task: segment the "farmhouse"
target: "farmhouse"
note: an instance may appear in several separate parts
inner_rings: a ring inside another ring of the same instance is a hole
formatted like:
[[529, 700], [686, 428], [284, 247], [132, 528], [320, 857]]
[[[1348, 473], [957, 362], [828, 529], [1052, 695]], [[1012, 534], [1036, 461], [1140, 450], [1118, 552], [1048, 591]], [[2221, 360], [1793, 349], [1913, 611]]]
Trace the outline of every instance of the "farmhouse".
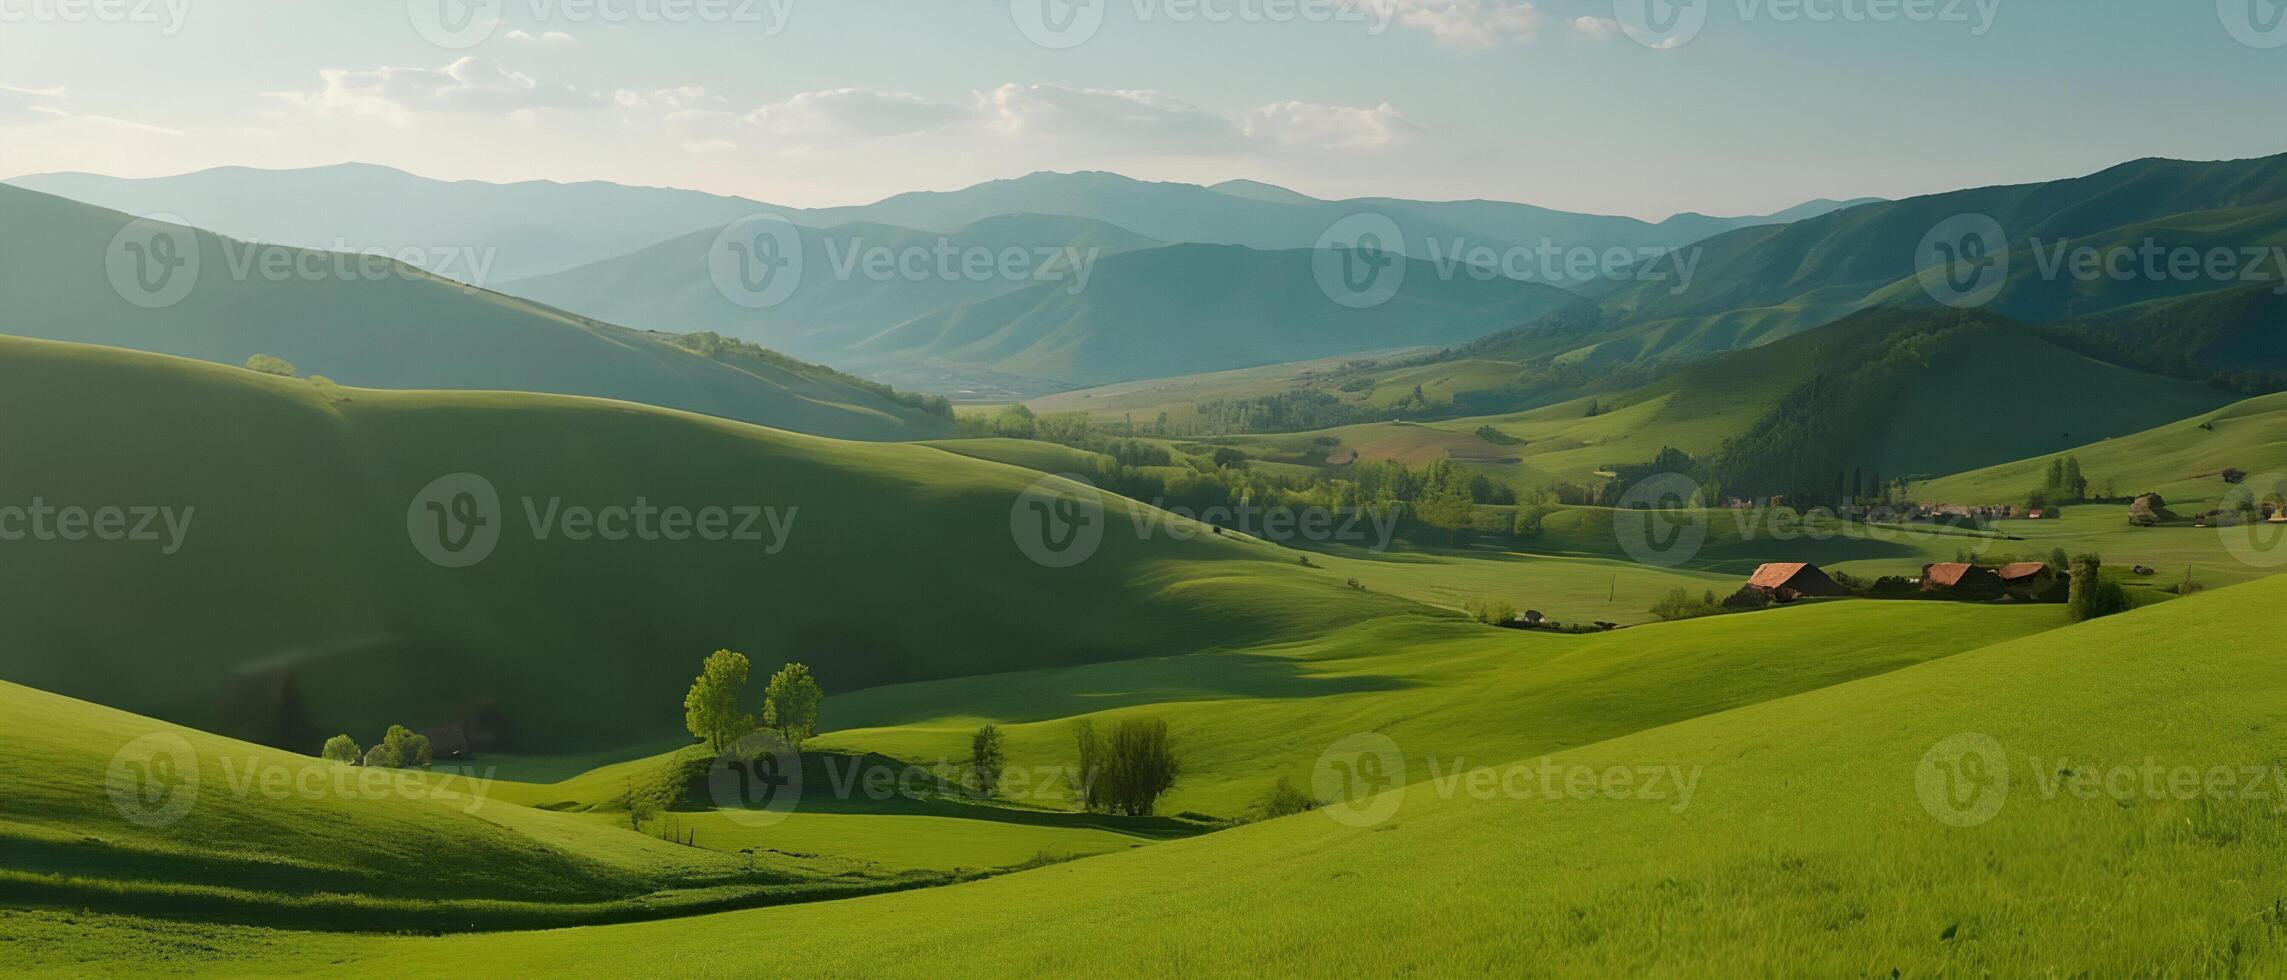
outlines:
[[2001, 566], [1995, 571], [2006, 593], [2017, 598], [2035, 601], [2062, 601], [2070, 576], [2059, 572], [2044, 562], [2019, 562]]
[[2003, 592], [2003, 581], [1998, 572], [1991, 568], [1958, 562], [1925, 565], [1922, 576], [1922, 589], [1926, 592], [1937, 592], [1965, 598], [1998, 598]]
[[1771, 595], [1784, 601], [1804, 597], [1827, 597], [1848, 595], [1848, 591], [1815, 565], [1807, 563], [1768, 563], [1759, 567], [1748, 583], [1748, 587]]

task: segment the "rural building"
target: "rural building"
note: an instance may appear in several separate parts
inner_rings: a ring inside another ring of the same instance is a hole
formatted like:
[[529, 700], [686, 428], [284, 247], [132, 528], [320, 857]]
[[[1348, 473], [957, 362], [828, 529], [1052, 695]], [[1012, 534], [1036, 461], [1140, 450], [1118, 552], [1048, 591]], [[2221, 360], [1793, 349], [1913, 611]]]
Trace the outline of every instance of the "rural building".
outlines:
[[1815, 565], [1807, 563], [1768, 563], [1759, 567], [1748, 583], [1749, 588], [1764, 592], [1784, 601], [1805, 597], [1826, 597], [1849, 595], [1848, 591]]
[[1944, 593], [1961, 598], [1998, 598], [2004, 591], [2002, 578], [1994, 568], [1959, 562], [1930, 564], [1924, 567], [1922, 577], [1922, 591]]
[[2064, 601], [2070, 576], [2060, 572], [2043, 562], [2020, 562], [2001, 566], [1995, 571], [2006, 593], [2017, 598], [2036, 601]]

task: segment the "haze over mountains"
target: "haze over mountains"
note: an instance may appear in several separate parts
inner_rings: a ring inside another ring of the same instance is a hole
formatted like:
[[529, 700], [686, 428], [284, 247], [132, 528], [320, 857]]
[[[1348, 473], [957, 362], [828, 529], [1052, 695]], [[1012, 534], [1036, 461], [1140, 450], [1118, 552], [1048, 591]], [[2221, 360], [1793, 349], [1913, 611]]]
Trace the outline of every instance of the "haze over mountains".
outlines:
[[[496, 389], [583, 395], [639, 402], [821, 434], [860, 439], [924, 438], [945, 431], [950, 421], [875, 384], [757, 350], [725, 349], [603, 323], [446, 280], [394, 262], [243, 243], [181, 226], [138, 223], [126, 215], [19, 188], [0, 189], [0, 334], [126, 347], [235, 365], [264, 353], [344, 384], [387, 388]], [[137, 268], [135, 253], [118, 251], [119, 244], [147, 251], [149, 268]]]
[[[331, 251], [377, 248], [441, 276], [482, 285], [624, 326], [678, 333], [714, 331], [895, 382], [953, 392], [1002, 389], [1028, 394], [1094, 383], [1418, 345], [1458, 344], [1557, 306], [1553, 288], [1581, 282], [1576, 266], [1500, 270], [1513, 281], [1490, 286], [1444, 284], [1433, 299], [1408, 292], [1394, 308], [1352, 313], [1290, 282], [1265, 280], [1266, 270], [1307, 268], [1307, 261], [1231, 249], [1215, 253], [1235, 266], [1207, 304], [1191, 291], [1199, 253], [1180, 251], [1159, 260], [1109, 263], [1107, 287], [1147, 304], [1113, 313], [1075, 293], [1058, 298], [1057, 285], [1077, 287], [1098, 260], [1142, 249], [1197, 245], [1241, 246], [1259, 253], [1315, 249], [1334, 225], [1362, 211], [1385, 216], [1404, 230], [1380, 248], [1442, 263], [1439, 275], [1454, 279], [1454, 256], [1468, 249], [1499, 253], [1554, 248], [1592, 255], [1650, 256], [1727, 230], [1824, 213], [1847, 204], [1819, 200], [1770, 216], [1717, 218], [1685, 213], [1657, 223], [1488, 201], [1325, 200], [1251, 181], [1210, 186], [1140, 181], [1108, 173], [1040, 173], [951, 192], [907, 193], [867, 206], [806, 210], [696, 192], [590, 183], [436, 181], [377, 166], [350, 164], [292, 171], [229, 168], [134, 181], [83, 174], [33, 175], [9, 183], [134, 214], [163, 214], [229, 237]], [[801, 228], [803, 283], [785, 301], [758, 308], [721, 295], [707, 260], [723, 228], [758, 214], [776, 215]], [[1022, 254], [1021, 272], [949, 273], [896, 262], [945, 249], [964, 256]], [[1143, 337], [1093, 338], [1098, 330], [1175, 330], [1161, 356], [1142, 360], [1117, 354], [1149, 345]], [[878, 254], [893, 257], [886, 275], [863, 263]], [[1214, 343], [1192, 343], [1182, 332], [1212, 330]]]

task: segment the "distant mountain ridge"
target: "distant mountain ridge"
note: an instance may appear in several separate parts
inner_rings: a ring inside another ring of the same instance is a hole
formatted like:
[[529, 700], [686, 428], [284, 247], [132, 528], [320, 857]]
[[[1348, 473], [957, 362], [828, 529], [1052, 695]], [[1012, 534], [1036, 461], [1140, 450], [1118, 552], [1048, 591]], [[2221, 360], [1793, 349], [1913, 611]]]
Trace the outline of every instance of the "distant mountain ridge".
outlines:
[[[256, 354], [269, 354], [346, 385], [381, 388], [517, 390], [619, 399], [840, 438], [881, 440], [927, 438], [951, 430], [942, 406], [763, 349], [629, 329], [488, 292], [382, 260], [344, 266], [342, 256], [236, 241], [195, 229], [159, 224], [37, 192], [0, 186], [0, 333], [135, 349], [236, 365]], [[141, 293], [134, 250], [169, 259], [175, 268], [156, 280], [173, 293]]]

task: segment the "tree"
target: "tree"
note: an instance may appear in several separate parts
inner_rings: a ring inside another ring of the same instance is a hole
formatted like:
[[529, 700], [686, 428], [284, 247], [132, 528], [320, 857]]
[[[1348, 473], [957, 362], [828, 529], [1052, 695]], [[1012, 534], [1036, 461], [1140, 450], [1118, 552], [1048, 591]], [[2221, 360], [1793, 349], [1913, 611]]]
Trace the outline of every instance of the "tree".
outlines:
[[402, 725], [392, 725], [386, 732], [379, 748], [385, 751], [385, 758], [395, 759], [390, 765], [397, 768], [419, 768], [429, 766], [432, 761], [430, 741], [426, 736], [416, 733]]
[[725, 649], [707, 656], [685, 699], [686, 726], [693, 737], [705, 741], [713, 752], [720, 754], [726, 746], [754, 730], [754, 719], [738, 709], [738, 702], [749, 677], [750, 663], [746, 655]]
[[256, 353], [245, 362], [246, 369], [261, 373], [285, 377], [296, 377], [299, 370], [291, 363], [281, 358], [266, 354]]
[[362, 764], [368, 768], [398, 768], [401, 763], [392, 746], [384, 744], [376, 744], [367, 751]]
[[632, 831], [641, 831], [643, 824], [656, 817], [661, 809], [658, 798], [650, 793], [638, 791], [634, 783], [633, 777], [628, 777], [626, 803]]
[[1211, 460], [1214, 466], [1220, 469], [1228, 469], [1239, 466], [1245, 463], [1248, 457], [1243, 451], [1229, 447], [1218, 447], [1212, 454]]
[[1111, 806], [1118, 812], [1132, 816], [1150, 816], [1154, 811], [1157, 799], [1172, 787], [1180, 769], [1166, 723], [1156, 719], [1126, 719], [1113, 729], [1109, 741], [1111, 763], [1108, 774], [1112, 791]]
[[788, 744], [797, 749], [816, 732], [820, 707], [824, 694], [807, 666], [799, 663], [792, 663], [785, 666], [772, 677], [765, 691], [764, 723], [782, 736]]
[[354, 765], [358, 763], [362, 754], [360, 747], [346, 733], [329, 738], [324, 745], [321, 756], [324, 760], [346, 765]]
[[1083, 809], [1093, 812], [1108, 809], [1106, 773], [1109, 751], [1105, 738], [1099, 733], [1090, 719], [1083, 718], [1074, 722], [1074, 734], [1079, 762], [1075, 768], [1079, 778], [1079, 784], [1075, 789]]
[[971, 764], [981, 795], [990, 796], [994, 794], [1006, 763], [1001, 734], [996, 725], [987, 724], [978, 729], [972, 737], [972, 755]]
[[2125, 592], [2119, 584], [2102, 581], [2101, 574], [2102, 564], [2100, 556], [2094, 553], [2085, 553], [2073, 559], [2073, 574], [2068, 599], [2068, 615], [2076, 622], [2082, 622], [2127, 611], [2129, 605]]

